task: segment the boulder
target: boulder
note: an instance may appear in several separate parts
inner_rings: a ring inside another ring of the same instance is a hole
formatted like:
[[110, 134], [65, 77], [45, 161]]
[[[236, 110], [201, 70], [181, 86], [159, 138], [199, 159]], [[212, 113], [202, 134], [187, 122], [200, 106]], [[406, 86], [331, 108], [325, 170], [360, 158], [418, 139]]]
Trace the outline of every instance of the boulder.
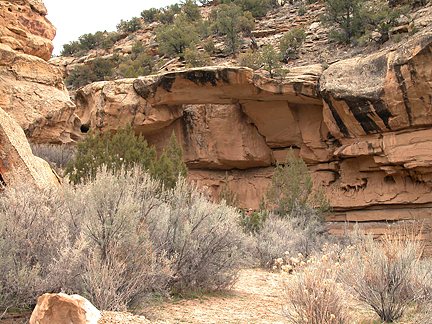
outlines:
[[58, 178], [52, 170], [47, 162], [33, 155], [29, 144], [23, 131], [13, 118], [10, 117], [5, 111], [0, 108], [0, 181], [3, 185], [26, 184], [32, 184], [40, 188], [47, 188], [54, 187], [60, 184]]
[[69, 295], [61, 293], [57, 294], [48, 294], [48, 293], [39, 297], [37, 304], [30, 318], [30, 324], [86, 324], [96, 324], [101, 316], [100, 312], [86, 299], [78, 295]]
[[46, 17], [47, 11], [41, 0], [11, 0], [9, 1], [2, 1], [0, 8], [0, 43], [5, 44], [16, 50], [26, 54], [33, 55], [48, 61], [51, 56], [53, 48], [52, 41], [55, 35], [56, 30], [54, 26], [50, 23]]
[[75, 113], [75, 104], [70, 100], [69, 95], [63, 83], [62, 75], [58, 69], [38, 57], [21, 53], [13, 50], [5, 44], [0, 44], [0, 106], [14, 118], [23, 129], [27, 136], [32, 142], [41, 143], [68, 143], [78, 140], [81, 136], [79, 119]]

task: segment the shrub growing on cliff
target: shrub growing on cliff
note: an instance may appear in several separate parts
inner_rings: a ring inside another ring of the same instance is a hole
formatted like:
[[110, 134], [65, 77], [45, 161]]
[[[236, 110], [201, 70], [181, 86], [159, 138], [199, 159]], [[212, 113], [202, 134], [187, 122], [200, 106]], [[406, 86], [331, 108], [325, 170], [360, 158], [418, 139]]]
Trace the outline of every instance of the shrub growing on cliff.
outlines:
[[65, 80], [65, 83], [72, 86], [76, 89], [84, 86], [93, 82], [106, 80], [110, 78], [113, 74], [113, 70], [115, 63], [109, 60], [101, 58], [96, 58], [92, 60], [87, 64], [79, 66], [73, 69], [70, 74]]
[[126, 34], [130, 34], [133, 33], [141, 28], [142, 24], [140, 19], [137, 17], [133, 17], [131, 20], [127, 21], [121, 20], [119, 24], [116, 25], [118, 31]]
[[296, 54], [298, 50], [298, 49], [302, 44], [306, 38], [306, 34], [304, 30], [300, 28], [294, 28], [288, 32], [281, 38], [280, 43], [280, 49], [283, 56], [284, 61], [285, 61], [290, 58], [292, 58], [290, 59], [296, 58]]
[[323, 16], [323, 21], [332, 26], [337, 25], [343, 32], [333, 31], [330, 36], [335, 39], [346, 44], [350, 44], [353, 38], [353, 37], [361, 35], [364, 31], [365, 24], [362, 15], [363, 2], [360, 0], [325, 0], [325, 8], [326, 12]]
[[176, 55], [184, 59], [184, 55], [186, 48], [192, 44], [198, 43], [198, 35], [196, 31], [194, 26], [188, 22], [184, 15], [180, 15], [176, 17], [173, 24], [167, 24], [160, 27], [157, 31], [157, 40], [159, 44], [159, 52], [163, 55], [167, 56], [171, 56]]

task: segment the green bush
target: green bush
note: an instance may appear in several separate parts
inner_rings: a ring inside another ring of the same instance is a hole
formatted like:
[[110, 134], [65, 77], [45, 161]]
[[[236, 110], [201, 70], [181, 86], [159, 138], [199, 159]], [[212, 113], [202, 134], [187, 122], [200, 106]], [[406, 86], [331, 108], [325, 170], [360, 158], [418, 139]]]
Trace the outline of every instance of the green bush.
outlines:
[[106, 41], [107, 37], [106, 32], [97, 31], [95, 34], [88, 33], [80, 36], [77, 41], [73, 41], [68, 44], [64, 44], [61, 53], [62, 56], [82, 56], [90, 50], [95, 49], [102, 46]]
[[209, 53], [208, 52], [198, 51], [198, 50], [195, 45], [191, 45], [193, 46], [186, 48], [185, 53], [185, 60], [187, 67], [199, 67], [210, 66], [212, 65], [212, 61]]
[[179, 177], [186, 177], [187, 173], [187, 168], [185, 164], [182, 160], [183, 156], [183, 152], [181, 147], [178, 143], [174, 133], [172, 135], [169, 143], [159, 158], [157, 159], [155, 147], [149, 148], [146, 141], [141, 135], [136, 136], [130, 124], [126, 124], [124, 128], [118, 127], [116, 132], [113, 136], [107, 131], [103, 136], [98, 132], [95, 133], [90, 129], [83, 141], [78, 142], [76, 158], [67, 165], [66, 172], [69, 176], [69, 180], [75, 184], [88, 182], [93, 180], [100, 169], [104, 167], [109, 171], [116, 173], [122, 170], [128, 170], [137, 165], [161, 181], [165, 188], [173, 188]]
[[176, 55], [184, 59], [184, 54], [187, 47], [188, 47], [192, 44], [198, 43], [198, 36], [194, 26], [188, 22], [184, 15], [180, 15], [175, 19], [173, 24], [166, 24], [158, 28], [156, 33], [159, 46], [159, 50], [160, 54], [167, 56], [171, 56]]
[[350, 44], [353, 38], [362, 35], [365, 29], [365, 23], [362, 16], [364, 5], [363, 1], [359, 0], [324, 0], [326, 13], [322, 16], [324, 21], [330, 26], [338, 26], [342, 31], [342, 33], [334, 29], [330, 35], [333, 39], [346, 44]]
[[261, 53], [258, 51], [253, 51], [249, 49], [244, 53], [241, 53], [238, 58], [238, 63], [239, 61], [240, 66], [242, 66], [250, 68], [254, 70], [261, 68]]
[[242, 42], [242, 41], [239, 35], [242, 27], [247, 25], [245, 19], [240, 19], [243, 15], [243, 14], [239, 7], [233, 4], [228, 5], [224, 4], [218, 6], [218, 9], [213, 27], [213, 28], [218, 34], [226, 36], [224, 41], [227, 51], [231, 54], [235, 54]]
[[280, 49], [283, 55], [283, 57], [285, 61], [289, 58], [293, 59], [297, 57], [296, 56], [298, 49], [303, 43], [306, 38], [306, 34], [304, 30], [300, 28], [294, 28], [288, 32], [281, 38], [280, 43]]
[[109, 131], [103, 135], [90, 129], [83, 141], [79, 141], [77, 147], [77, 153], [75, 159], [68, 164], [66, 171], [69, 176], [70, 181], [76, 184], [93, 180], [102, 166], [105, 165], [108, 170], [118, 171], [122, 169], [129, 169], [136, 164], [141, 166], [145, 170], [153, 170], [156, 158], [156, 152], [154, 148], [148, 148], [147, 143], [141, 135], [136, 137], [130, 124], [127, 124], [125, 128], [118, 127], [115, 135], [111, 137]]
[[157, 16], [160, 12], [160, 10], [155, 8], [151, 8], [147, 10], [143, 10], [141, 13], [141, 19], [142, 17], [144, 21], [148, 23], [153, 23], [151, 22], [157, 21]]
[[111, 60], [100, 58], [96, 58], [83, 65], [79, 66], [73, 69], [70, 74], [65, 80], [66, 85], [69, 85], [76, 89], [84, 86], [93, 82], [106, 80], [110, 79], [113, 74], [113, 68], [115, 67], [115, 63]]
[[277, 164], [275, 169], [268, 189], [266, 195], [270, 209], [281, 217], [292, 217], [297, 215], [293, 212], [299, 210], [307, 210], [311, 208], [315, 208], [317, 217], [321, 217], [332, 209], [328, 201], [320, 188], [313, 192], [313, 184], [310, 173], [308, 172], [306, 163], [301, 159], [296, 159], [291, 149], [288, 154], [284, 165]]
[[276, 51], [272, 45], [268, 44], [269, 45], [264, 46], [261, 52], [260, 56], [260, 60], [262, 68], [267, 71], [272, 79], [276, 76], [284, 77], [284, 70], [282, 69], [282, 65], [280, 61], [282, 60], [282, 56], [280, 52]]
[[130, 34], [133, 33], [141, 28], [142, 24], [140, 19], [137, 17], [133, 17], [131, 20], [127, 21], [121, 20], [119, 24], [116, 25], [118, 31], [126, 34]]
[[185, 15], [189, 21], [197, 21], [202, 19], [201, 14], [198, 6], [194, 0], [185, 0], [182, 4], [182, 11]]

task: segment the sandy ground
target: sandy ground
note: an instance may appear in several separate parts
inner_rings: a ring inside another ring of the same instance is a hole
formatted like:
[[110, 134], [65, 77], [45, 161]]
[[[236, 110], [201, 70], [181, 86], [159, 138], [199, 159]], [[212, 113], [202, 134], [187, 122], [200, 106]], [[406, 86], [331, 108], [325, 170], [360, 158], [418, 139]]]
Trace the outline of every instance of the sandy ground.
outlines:
[[[280, 274], [257, 269], [247, 269], [240, 272], [239, 279], [231, 291], [209, 295], [199, 298], [178, 300], [178, 299], [160, 301], [152, 303], [145, 308], [140, 316], [125, 312], [102, 312], [102, 317], [97, 324], [164, 323], [204, 323], [208, 324], [217, 323], [252, 323], [273, 324], [284, 323], [284, 319], [280, 314], [282, 292]], [[1, 324], [15, 324], [28, 323], [30, 316], [30, 312], [10, 315], [0, 320]]]
[[183, 300], [163, 303], [149, 307], [146, 311], [146, 317], [153, 323], [261, 323], [265, 324], [270, 323], [284, 323], [284, 319], [280, 315], [282, 289], [281, 287], [280, 274], [272, 273], [257, 269], [241, 271], [239, 279], [231, 291], [214, 296], [206, 296], [200, 299]]

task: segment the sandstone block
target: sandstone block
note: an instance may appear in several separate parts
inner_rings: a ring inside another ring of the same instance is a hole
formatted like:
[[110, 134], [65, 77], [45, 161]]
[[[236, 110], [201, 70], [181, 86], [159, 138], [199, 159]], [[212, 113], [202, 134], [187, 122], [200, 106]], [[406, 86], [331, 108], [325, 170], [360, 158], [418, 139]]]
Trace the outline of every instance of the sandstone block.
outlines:
[[13, 118], [12, 118], [0, 108], [0, 181], [3, 185], [26, 184], [31, 184], [41, 188], [49, 188], [59, 185], [59, 180], [52, 170], [47, 162], [33, 155], [29, 144], [23, 131]]
[[37, 304], [30, 318], [30, 324], [96, 324], [101, 315], [99, 311], [86, 299], [78, 295], [69, 295], [61, 293], [57, 294], [45, 294], [38, 298]]

